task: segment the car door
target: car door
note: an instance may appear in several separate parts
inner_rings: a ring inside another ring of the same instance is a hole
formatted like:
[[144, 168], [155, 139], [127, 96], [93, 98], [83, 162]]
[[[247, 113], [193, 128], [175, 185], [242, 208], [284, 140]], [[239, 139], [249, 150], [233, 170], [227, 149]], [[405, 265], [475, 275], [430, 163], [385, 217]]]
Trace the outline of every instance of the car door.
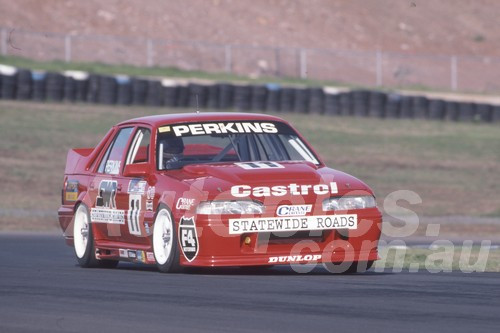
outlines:
[[148, 182], [148, 177], [141, 178], [137, 177], [128, 177], [123, 175], [126, 165], [141, 164], [149, 169], [151, 158], [151, 129], [144, 127], [137, 127], [133, 136], [129, 143], [123, 166], [120, 173], [116, 178], [117, 184], [121, 189], [117, 191], [116, 200], [118, 209], [125, 212], [125, 224], [122, 231], [122, 237], [127, 243], [142, 244], [148, 244], [147, 237], [151, 231], [150, 226], [144, 224], [144, 214], [147, 209], [152, 210], [153, 203], [150, 197], [153, 187]]
[[90, 214], [94, 232], [94, 237], [99, 240], [115, 240], [120, 239], [124, 231], [125, 219], [125, 211], [119, 207], [117, 199], [120, 191], [124, 189], [119, 177], [125, 158], [124, 158], [127, 146], [134, 131], [134, 126], [127, 126], [119, 129], [103, 155], [95, 172], [95, 176], [91, 181], [89, 185], [89, 192], [92, 205]]

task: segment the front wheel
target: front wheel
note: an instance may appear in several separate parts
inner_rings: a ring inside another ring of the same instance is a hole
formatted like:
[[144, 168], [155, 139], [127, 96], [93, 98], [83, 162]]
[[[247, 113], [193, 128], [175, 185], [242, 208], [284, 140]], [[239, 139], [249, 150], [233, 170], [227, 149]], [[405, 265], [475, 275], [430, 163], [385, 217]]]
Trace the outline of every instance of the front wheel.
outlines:
[[170, 212], [166, 207], [160, 206], [156, 216], [153, 228], [153, 250], [158, 269], [162, 272], [168, 273], [181, 272], [181, 267], [179, 261], [179, 249], [177, 237], [175, 230], [175, 225]]
[[96, 267], [109, 268], [113, 268], [117, 266], [118, 262], [117, 260], [98, 260], [95, 255], [95, 251], [93, 234], [90, 222], [90, 218], [87, 206], [83, 204], [80, 204], [77, 209], [75, 214], [73, 231], [74, 241], [74, 250], [79, 265], [84, 268]]

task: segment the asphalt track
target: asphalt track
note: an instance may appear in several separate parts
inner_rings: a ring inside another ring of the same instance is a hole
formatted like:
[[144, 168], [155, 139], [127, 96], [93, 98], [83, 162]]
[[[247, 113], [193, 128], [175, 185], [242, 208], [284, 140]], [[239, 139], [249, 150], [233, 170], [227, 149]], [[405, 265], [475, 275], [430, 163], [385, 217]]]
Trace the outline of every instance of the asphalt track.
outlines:
[[72, 251], [59, 236], [0, 234], [0, 332], [148, 332], [152, 331], [187, 332], [209, 331], [224, 332], [270, 331], [331, 332], [335, 331], [406, 332], [472, 332], [498, 331], [500, 324], [500, 273], [413, 273], [369, 272], [358, 275], [332, 275], [320, 268], [307, 275], [295, 273], [287, 267], [273, 269], [266, 273], [250, 273], [237, 269], [203, 270], [186, 274], [162, 274], [147, 266], [124, 264], [115, 269], [82, 269], [76, 266]]

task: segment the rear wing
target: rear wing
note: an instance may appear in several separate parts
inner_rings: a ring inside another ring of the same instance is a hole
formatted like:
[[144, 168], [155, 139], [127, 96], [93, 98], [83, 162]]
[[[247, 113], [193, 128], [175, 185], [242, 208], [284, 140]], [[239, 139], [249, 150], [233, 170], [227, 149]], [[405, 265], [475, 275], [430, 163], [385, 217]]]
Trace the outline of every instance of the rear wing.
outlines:
[[94, 148], [77, 148], [73, 149], [70, 149], [67, 155], [66, 165], [65, 170], [65, 174], [76, 174], [84, 172], [87, 168], [87, 164], [89, 163], [89, 158], [94, 150]]
[[72, 174], [79, 174], [87, 172], [90, 167], [97, 157], [100, 152], [106, 145], [109, 140], [112, 136], [116, 129], [116, 127], [112, 127], [98, 145], [94, 148], [78, 148], [70, 149], [67, 155], [66, 165], [65, 170], [65, 175]]

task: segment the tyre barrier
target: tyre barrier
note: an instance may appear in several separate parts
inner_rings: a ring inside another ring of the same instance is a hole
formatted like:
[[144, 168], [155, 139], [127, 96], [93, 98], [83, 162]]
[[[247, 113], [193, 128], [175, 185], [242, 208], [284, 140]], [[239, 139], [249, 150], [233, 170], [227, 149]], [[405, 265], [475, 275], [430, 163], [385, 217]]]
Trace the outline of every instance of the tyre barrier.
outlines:
[[45, 101], [46, 97], [46, 73], [40, 72], [32, 72], [32, 83], [33, 81], [32, 90], [32, 99], [35, 101]]
[[[282, 111], [282, 106], [280, 105], [280, 101], [282, 101], [282, 93], [284, 92], [279, 85], [275, 84], [268, 84], [266, 85], [267, 91], [267, 97], [265, 110], [273, 112], [277, 112]], [[293, 96], [289, 97], [293, 99]]]
[[31, 99], [32, 87], [32, 80], [31, 71], [23, 69], [19, 69], [18, 72], [16, 90], [16, 99], [19, 100], [29, 100]]
[[267, 90], [266, 86], [258, 85], [253, 85], [255, 86], [251, 86], [251, 94], [250, 109], [255, 111], [259, 111], [267, 109], [266, 108]]
[[310, 95], [308, 108], [310, 113], [319, 114], [323, 114], [324, 112], [324, 98], [325, 96], [323, 88], [319, 87], [314, 87], [316, 88], [310, 88], [309, 91]]
[[3, 99], [15, 99], [16, 97], [17, 82], [18, 74], [18, 69], [14, 67], [10, 66], [0, 65], [0, 82], [1, 80], [0, 89], [0, 97]]
[[413, 96], [358, 89], [350, 91], [329, 87], [313, 87], [309, 88], [283, 87], [274, 83], [263, 85], [250, 85], [232, 84], [223, 82], [210, 85], [195, 83], [184, 84], [168, 79], [160, 81], [124, 76], [110, 76], [94, 74], [78, 71], [67, 71], [63, 73], [33, 71], [0, 64], [0, 98], [10, 100], [56, 101], [97, 103], [111, 105], [159, 106], [198, 109], [235, 109], [243, 111], [295, 112], [300, 113], [323, 114], [331, 116], [349, 116], [383, 118], [421, 119], [468, 122], [500, 122], [500, 105], [481, 103], [451, 101], [420, 96]]
[[132, 102], [132, 83], [129, 77], [127, 76], [116, 76], [115, 79], [117, 84], [116, 97], [116, 103], [119, 105], [130, 105]]

